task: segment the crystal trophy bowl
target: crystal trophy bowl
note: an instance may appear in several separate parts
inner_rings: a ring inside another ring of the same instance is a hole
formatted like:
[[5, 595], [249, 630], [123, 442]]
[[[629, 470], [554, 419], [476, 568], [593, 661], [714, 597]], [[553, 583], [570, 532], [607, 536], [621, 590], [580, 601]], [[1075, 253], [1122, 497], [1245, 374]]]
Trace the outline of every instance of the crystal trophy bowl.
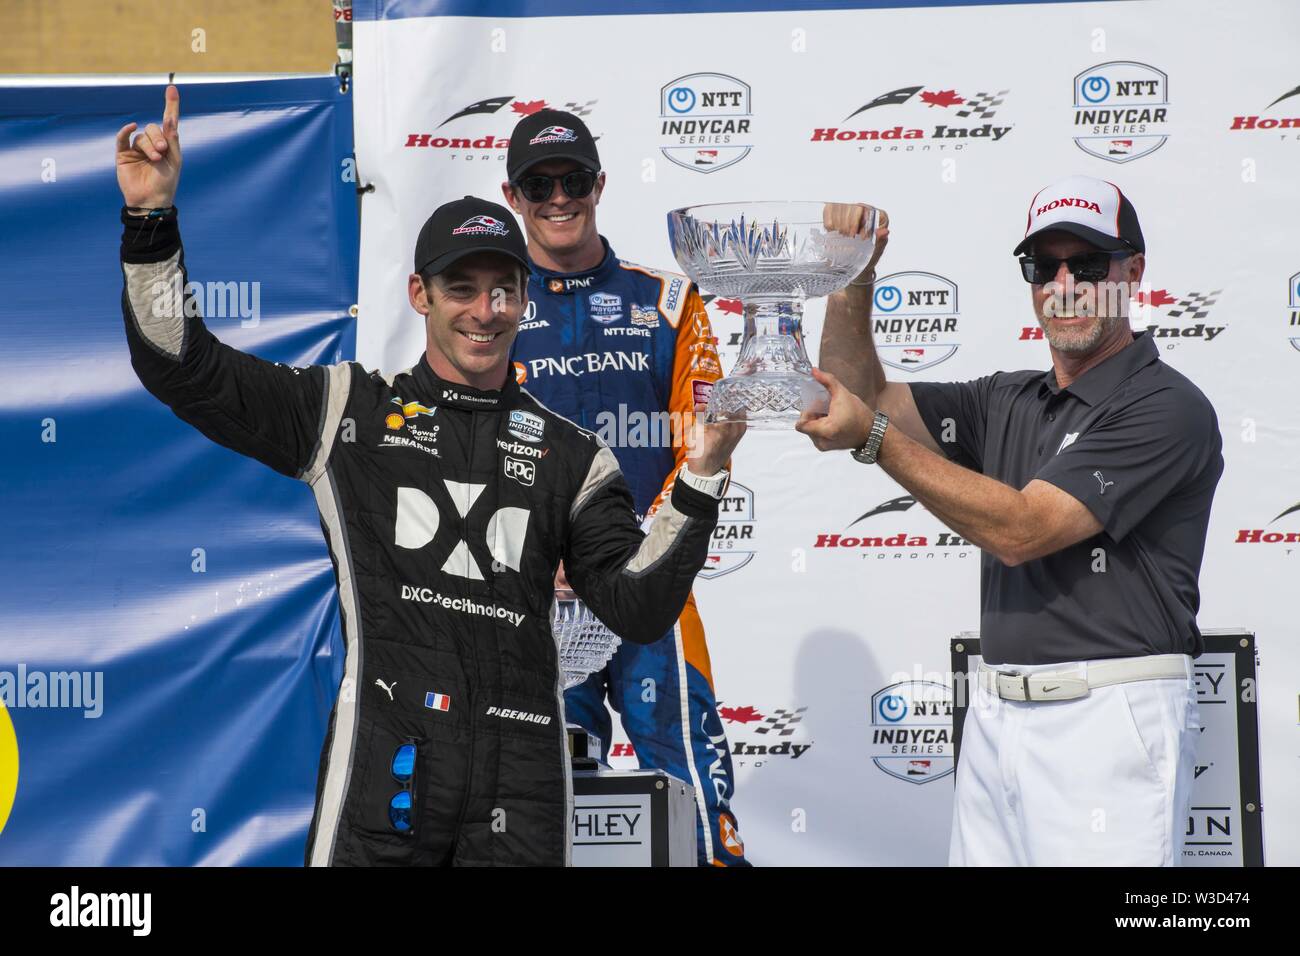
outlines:
[[560, 666], [566, 690], [585, 681], [590, 674], [604, 668], [614, 654], [621, 642], [620, 638], [610, 631], [571, 590], [557, 589], [552, 627], [559, 651]]
[[880, 211], [868, 205], [860, 233], [851, 236], [827, 227], [824, 215], [827, 203], [763, 201], [698, 205], [674, 210], [667, 215], [672, 250], [681, 269], [702, 290], [721, 297], [742, 300], [745, 326], [741, 352], [730, 374], [713, 386], [705, 421], [746, 421], [751, 427], [790, 428], [805, 411], [825, 414], [830, 396], [813, 378], [801, 331], [805, 299], [828, 295], [846, 286], [871, 260]]

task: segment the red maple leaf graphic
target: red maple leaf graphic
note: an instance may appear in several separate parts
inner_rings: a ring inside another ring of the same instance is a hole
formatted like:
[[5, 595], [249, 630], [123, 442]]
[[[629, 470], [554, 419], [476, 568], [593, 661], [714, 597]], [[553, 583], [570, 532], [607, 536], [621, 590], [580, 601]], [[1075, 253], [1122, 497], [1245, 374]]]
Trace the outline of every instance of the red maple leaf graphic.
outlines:
[[521, 115], [531, 115], [545, 108], [547, 104], [544, 100], [537, 100], [528, 102], [518, 101], [511, 103], [511, 109]]
[[955, 90], [945, 90], [934, 93], [924, 90], [920, 95], [920, 100], [930, 106], [941, 106], [946, 107], [963, 103], [964, 99], [960, 96], [956, 94]]
[[1155, 307], [1171, 304], [1177, 301], [1175, 297], [1169, 295], [1166, 289], [1158, 289], [1148, 293], [1143, 291], [1139, 291], [1136, 298], [1138, 302]]
[[729, 299], [719, 298], [714, 303], [721, 312], [729, 314], [743, 315], [743, 305], [740, 299]]
[[763, 719], [763, 715], [757, 712], [752, 706], [747, 705], [744, 707], [720, 707], [718, 713], [724, 719], [733, 722], [747, 723]]

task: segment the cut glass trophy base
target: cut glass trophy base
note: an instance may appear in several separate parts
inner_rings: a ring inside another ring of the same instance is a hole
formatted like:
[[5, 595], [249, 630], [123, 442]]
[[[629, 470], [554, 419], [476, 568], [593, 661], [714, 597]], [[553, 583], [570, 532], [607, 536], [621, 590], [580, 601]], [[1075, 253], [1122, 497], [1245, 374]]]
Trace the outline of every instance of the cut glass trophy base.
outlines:
[[746, 422], [751, 429], [791, 429], [805, 411], [825, 415], [829, 407], [829, 392], [806, 372], [759, 372], [746, 375], [729, 376], [715, 383], [709, 401], [706, 421], [713, 423]]

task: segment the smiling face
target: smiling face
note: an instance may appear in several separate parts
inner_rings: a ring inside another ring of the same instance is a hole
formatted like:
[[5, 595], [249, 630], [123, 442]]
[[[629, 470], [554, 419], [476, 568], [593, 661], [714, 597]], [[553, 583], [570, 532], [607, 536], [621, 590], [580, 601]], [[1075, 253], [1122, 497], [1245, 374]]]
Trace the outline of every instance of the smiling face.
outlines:
[[408, 278], [408, 294], [412, 307], [426, 318], [427, 357], [432, 368], [442, 379], [484, 390], [500, 389], [504, 384], [511, 346], [527, 299], [523, 269], [515, 259], [490, 251], [464, 257], [426, 281], [417, 273]]
[[[512, 209], [522, 217], [528, 239], [530, 256], [542, 266], [560, 271], [578, 271], [570, 267], [576, 258], [590, 258], [594, 249], [598, 263], [602, 250], [597, 230], [595, 213], [605, 184], [604, 172], [598, 175], [592, 192], [585, 197], [574, 198], [567, 195], [558, 181], [553, 181], [550, 197], [541, 203], [530, 202], [512, 183], [503, 183], [503, 192]], [[543, 175], [557, 177], [584, 167], [572, 160], [548, 160], [529, 166], [524, 175]]]
[[[1053, 282], [1031, 285], [1033, 305], [1037, 319], [1053, 349], [1066, 355], [1080, 357], [1086, 356], [1130, 334], [1128, 304], [1130, 294], [1136, 293], [1144, 271], [1145, 258], [1141, 253], [1125, 258], [1111, 259], [1105, 280], [1090, 282], [1073, 279], [1065, 262], [1059, 264]], [[1099, 250], [1084, 239], [1059, 231], [1046, 231], [1033, 242], [1033, 255], [1062, 259]]]

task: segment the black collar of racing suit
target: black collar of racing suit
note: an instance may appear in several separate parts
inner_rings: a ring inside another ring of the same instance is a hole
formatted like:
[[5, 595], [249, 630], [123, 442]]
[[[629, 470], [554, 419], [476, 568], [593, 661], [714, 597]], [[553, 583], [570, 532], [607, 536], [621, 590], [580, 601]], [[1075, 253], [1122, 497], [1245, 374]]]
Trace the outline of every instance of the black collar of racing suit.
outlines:
[[605, 237], [599, 236], [605, 253], [600, 263], [594, 269], [573, 273], [564, 273], [545, 269], [533, 262], [530, 280], [538, 282], [544, 291], [550, 294], [567, 295], [583, 292], [597, 291], [602, 288], [618, 267], [618, 260]]
[[429, 364], [426, 355], [422, 354], [415, 365], [412, 373], [420, 392], [419, 398], [429, 404], [474, 411], [487, 411], [494, 412], [515, 407], [518, 401], [519, 387], [511, 370], [507, 368], [503, 389], [495, 390], [481, 390], [466, 385], [449, 382], [437, 375]]

